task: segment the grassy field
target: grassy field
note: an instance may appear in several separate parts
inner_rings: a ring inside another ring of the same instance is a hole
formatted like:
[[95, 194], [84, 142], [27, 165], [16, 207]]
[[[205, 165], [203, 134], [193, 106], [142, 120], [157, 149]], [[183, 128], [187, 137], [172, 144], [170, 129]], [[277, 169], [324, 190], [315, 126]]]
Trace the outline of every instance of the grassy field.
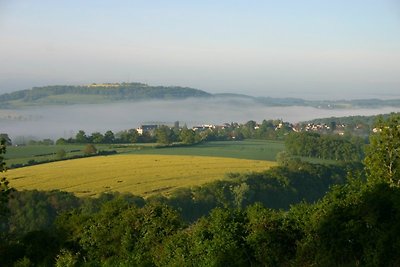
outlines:
[[[244, 141], [233, 141], [207, 142], [194, 146], [185, 147], [155, 148], [155, 144], [141, 144], [119, 145], [95, 145], [98, 150], [114, 150], [119, 153], [138, 154], [142, 155], [147, 154], [156, 155], [185, 155], [200, 156], [223, 157], [243, 159], [262, 160], [274, 161], [278, 152], [284, 150], [284, 143], [279, 141], [259, 140], [246, 140]], [[42, 161], [49, 160], [53, 160], [57, 158], [55, 154], [58, 150], [63, 149], [67, 152], [67, 157], [83, 154], [82, 150], [85, 145], [56, 145], [52, 146], [36, 145], [31, 146], [9, 147], [5, 156], [7, 165], [16, 164], [25, 164], [31, 160]]]
[[183, 147], [161, 148], [148, 150], [148, 149], [132, 151], [128, 153], [141, 154], [177, 155], [191, 155], [200, 156], [225, 157], [243, 159], [262, 160], [275, 161], [277, 153], [285, 149], [283, 142], [278, 141], [256, 140], [247, 140], [245, 141], [230, 141], [208, 142], [195, 146]]
[[218, 179], [224, 178], [224, 174], [231, 172], [242, 172], [261, 171], [267, 169], [276, 163], [260, 160], [250, 160], [216, 157], [184, 156], [158, 155], [113, 155], [61, 161], [10, 170], [6, 173], [11, 186], [19, 190], [28, 189], [48, 190], [57, 189], [72, 192], [79, 196], [94, 196], [104, 192], [111, 191], [128, 192], [146, 197], [156, 193], [161, 193], [167, 195], [173, 190], [180, 187], [189, 187], [203, 184]]
[[[49, 160], [53, 160], [57, 159], [57, 151], [62, 149], [66, 151], [66, 156], [70, 157], [78, 155], [83, 155], [82, 151], [86, 145], [70, 145], [35, 145], [19, 146], [15, 146], [7, 147], [7, 152], [5, 155], [5, 161], [7, 164], [7, 166], [11, 166], [13, 164], [25, 164], [31, 160], [42, 161]], [[95, 147], [99, 150], [110, 150], [110, 146], [106, 145], [99, 145]]]

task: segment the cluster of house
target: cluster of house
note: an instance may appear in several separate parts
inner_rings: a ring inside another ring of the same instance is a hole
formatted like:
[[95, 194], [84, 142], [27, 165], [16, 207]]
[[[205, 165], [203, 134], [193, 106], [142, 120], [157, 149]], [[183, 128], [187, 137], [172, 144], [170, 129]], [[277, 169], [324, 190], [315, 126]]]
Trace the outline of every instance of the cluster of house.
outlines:
[[143, 135], [143, 133], [148, 132], [152, 132], [158, 128], [160, 126], [158, 125], [141, 125], [140, 127], [135, 130], [139, 133], [137, 134]]
[[[197, 131], [203, 131], [215, 129], [224, 129], [232, 127], [232, 124], [226, 123], [225, 123], [221, 125], [206, 124], [194, 126], [193, 125], [192, 130]], [[236, 122], [234, 125], [238, 125]]]
[[119, 83], [104, 83], [96, 84], [98, 83], [94, 83], [86, 85], [86, 87], [118, 87], [122, 85]]
[[335, 124], [333, 129], [332, 126], [330, 126], [324, 123], [308, 123], [308, 124], [301, 126], [297, 126], [296, 131], [298, 132], [302, 131], [313, 132], [324, 132], [331, 131], [339, 135], [344, 135], [347, 125], [345, 124]]
[[304, 128], [305, 131], [321, 131], [328, 130], [328, 131], [332, 128], [326, 124], [319, 124], [309, 123], [305, 125]]
[[[206, 124], [194, 126], [192, 128], [193, 131], [203, 131], [213, 129], [224, 129], [232, 126], [230, 125], [232, 124], [226, 123], [222, 125], [220, 125]], [[135, 130], [141, 135], [146, 132], [154, 132], [157, 128], [167, 124], [144, 124]], [[177, 122], [175, 122], [173, 127], [175, 128], [179, 128], [179, 123]]]

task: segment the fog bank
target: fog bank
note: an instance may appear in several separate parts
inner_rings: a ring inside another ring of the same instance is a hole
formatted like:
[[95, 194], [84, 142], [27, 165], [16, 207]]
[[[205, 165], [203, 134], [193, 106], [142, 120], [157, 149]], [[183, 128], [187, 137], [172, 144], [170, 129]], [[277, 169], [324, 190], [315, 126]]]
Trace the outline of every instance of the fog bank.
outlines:
[[264, 119], [282, 119], [293, 123], [317, 118], [359, 115], [373, 115], [400, 111], [400, 108], [387, 107], [378, 109], [320, 109], [309, 107], [294, 106], [288, 107], [269, 107], [254, 103], [251, 99], [192, 99], [176, 101], [161, 101], [133, 102], [99, 105], [81, 105], [34, 107], [22, 110], [0, 110], [0, 132], [7, 133], [13, 139], [23, 136], [29, 136], [39, 138], [68, 138], [75, 135], [77, 131], [82, 129], [88, 134], [96, 131], [103, 132], [107, 130], [118, 131], [132, 128], [136, 128], [145, 123], [172, 123], [177, 120], [182, 125], [186, 123], [189, 127], [200, 124], [221, 124], [227, 122], [236, 122], [243, 123], [249, 120], [260, 122]]

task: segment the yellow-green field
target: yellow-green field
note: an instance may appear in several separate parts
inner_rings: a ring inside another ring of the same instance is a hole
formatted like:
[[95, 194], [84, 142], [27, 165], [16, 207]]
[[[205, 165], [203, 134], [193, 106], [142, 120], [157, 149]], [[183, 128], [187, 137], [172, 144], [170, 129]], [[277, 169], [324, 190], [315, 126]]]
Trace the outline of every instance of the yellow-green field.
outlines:
[[232, 172], [241, 172], [262, 171], [276, 164], [274, 162], [228, 158], [189, 156], [151, 155], [116, 155], [114, 156], [104, 156], [62, 161], [27, 167], [9, 170], [7, 174], [11, 186], [19, 190], [27, 189], [50, 190], [57, 189], [72, 192], [79, 196], [93, 196], [105, 192], [111, 191], [128, 192], [146, 197], [156, 193], [168, 194], [175, 189], [181, 187], [189, 187], [203, 184], [218, 179], [222, 179], [225, 173]]

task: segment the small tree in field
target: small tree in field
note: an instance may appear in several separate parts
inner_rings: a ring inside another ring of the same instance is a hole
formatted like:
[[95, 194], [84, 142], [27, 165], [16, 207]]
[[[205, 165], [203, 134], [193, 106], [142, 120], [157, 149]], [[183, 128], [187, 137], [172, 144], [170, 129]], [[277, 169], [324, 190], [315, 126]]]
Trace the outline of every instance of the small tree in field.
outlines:
[[62, 159], [65, 158], [66, 154], [66, 151], [63, 149], [59, 149], [56, 153], [56, 155], [58, 159]]
[[83, 150], [83, 153], [86, 155], [90, 155], [98, 153], [97, 152], [97, 151], [96, 147], [92, 144], [88, 144], [88, 146], [87, 144]]

